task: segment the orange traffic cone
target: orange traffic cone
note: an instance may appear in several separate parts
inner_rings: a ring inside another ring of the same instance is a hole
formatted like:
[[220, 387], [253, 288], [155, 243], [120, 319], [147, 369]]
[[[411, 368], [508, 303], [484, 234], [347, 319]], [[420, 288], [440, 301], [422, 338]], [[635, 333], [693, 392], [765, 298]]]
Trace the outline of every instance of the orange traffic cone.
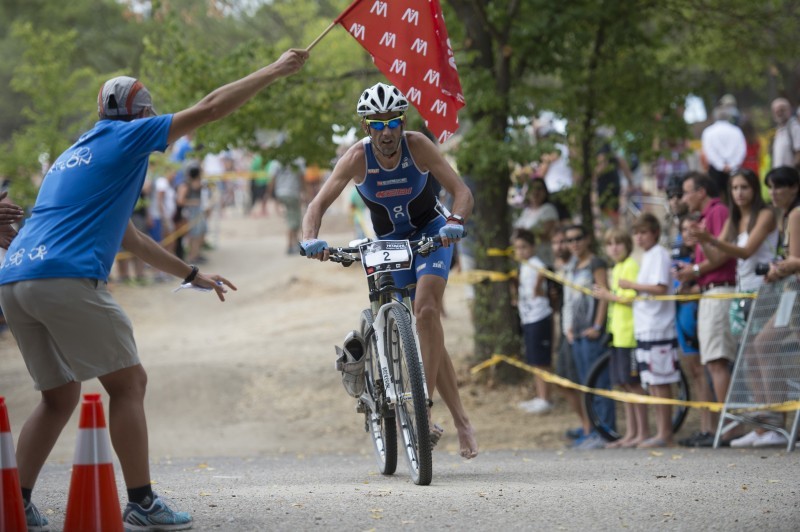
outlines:
[[64, 532], [114, 532], [123, 530], [121, 514], [112, 461], [112, 451], [109, 438], [100, 394], [85, 394], [82, 404], [77, 442], [64, 527]]
[[27, 526], [15, 456], [12, 436], [4, 397], [0, 397], [0, 472], [2, 476], [0, 480], [0, 532], [27, 532]]

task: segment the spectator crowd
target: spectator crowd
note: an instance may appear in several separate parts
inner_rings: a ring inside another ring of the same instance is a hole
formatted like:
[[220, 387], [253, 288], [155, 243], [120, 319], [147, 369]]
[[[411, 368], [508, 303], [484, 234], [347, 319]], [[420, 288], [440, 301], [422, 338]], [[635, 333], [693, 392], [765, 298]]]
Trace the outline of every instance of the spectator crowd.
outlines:
[[[537, 159], [514, 169], [507, 199], [514, 212], [510, 243], [519, 266], [511, 297], [518, 313], [525, 362], [577, 383], [586, 383], [590, 368], [606, 353], [610, 353], [608, 368], [594, 386], [671, 399], [684, 371], [696, 401], [725, 402], [753, 295], [762, 285], [800, 273], [800, 123], [788, 100], [777, 97], [770, 106], [775, 128], [764, 142], [731, 94], [720, 98], [694, 156], [685, 140], [657, 142], [658, 156], [647, 170], [633, 157], [615, 149], [607, 132], [600, 132], [591, 182], [591, 203], [596, 225], [588, 227], [566, 207], [575, 201], [571, 192], [581, 181], [570, 173], [568, 141], [555, 135], [550, 123], [536, 124]], [[610, 399], [594, 396], [595, 423], [613, 430], [624, 415], [624, 430], [617, 441], [606, 441], [590, 421], [579, 393], [562, 387], [562, 394], [577, 418], [577, 427], [566, 432], [572, 447], [579, 450], [626, 447], [713, 446], [717, 433], [717, 415], [702, 409], [699, 430], [676, 441], [670, 405], [625, 404], [618, 410]], [[741, 423], [719, 435], [721, 445], [735, 447], [786, 446], [784, 414], [765, 411], [750, 414], [753, 430]], [[787, 400], [768, 386], [757, 354], [748, 354], [748, 379], [754, 402], [765, 404]], [[553, 390], [540, 376], [533, 377], [532, 398], [517, 404], [522, 411], [539, 416], [553, 410]], [[564, 284], [546, 280], [540, 273], [549, 269], [560, 276]], [[697, 295], [701, 298], [649, 298], [640, 296]], [[645, 192], [644, 181], [655, 185]]]

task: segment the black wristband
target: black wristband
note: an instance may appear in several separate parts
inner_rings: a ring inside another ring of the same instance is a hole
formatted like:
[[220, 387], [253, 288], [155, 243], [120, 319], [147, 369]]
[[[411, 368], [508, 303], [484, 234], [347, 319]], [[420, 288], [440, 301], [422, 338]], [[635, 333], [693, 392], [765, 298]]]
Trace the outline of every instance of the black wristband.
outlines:
[[198, 267], [194, 265], [190, 265], [192, 269], [190, 274], [184, 279], [183, 283], [185, 284], [192, 283], [195, 279], [199, 271]]

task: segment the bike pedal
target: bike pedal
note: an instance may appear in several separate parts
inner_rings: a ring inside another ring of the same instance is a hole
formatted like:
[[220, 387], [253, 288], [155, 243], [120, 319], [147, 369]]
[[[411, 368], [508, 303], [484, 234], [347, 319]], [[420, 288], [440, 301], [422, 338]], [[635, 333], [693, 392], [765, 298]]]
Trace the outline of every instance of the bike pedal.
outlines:
[[356, 412], [359, 413], [366, 413], [366, 406], [362, 401], [358, 401], [356, 405]]

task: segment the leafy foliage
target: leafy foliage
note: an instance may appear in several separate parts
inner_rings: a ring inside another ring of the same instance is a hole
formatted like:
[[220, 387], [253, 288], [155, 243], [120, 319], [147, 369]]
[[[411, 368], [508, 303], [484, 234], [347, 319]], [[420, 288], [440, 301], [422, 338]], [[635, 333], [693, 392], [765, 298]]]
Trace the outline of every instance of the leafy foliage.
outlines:
[[[35, 175], [43, 158], [51, 160], [58, 156], [91, 122], [92, 108], [96, 114], [94, 94], [101, 81], [95, 72], [89, 67], [73, 69], [65, 59], [75, 54], [77, 31], [73, 30], [59, 34], [48, 31], [35, 31], [30, 23], [19, 23], [12, 27], [12, 37], [25, 44], [24, 61], [17, 68], [11, 81], [11, 88], [30, 97], [30, 103], [21, 109], [21, 115], [27, 119], [26, 125], [13, 134], [11, 141], [7, 146], [7, 155], [2, 159], [3, 173], [10, 175]], [[30, 180], [15, 180], [13, 194], [22, 203], [32, 200], [35, 191]]]
[[[480, 269], [506, 270], [514, 264], [486, 254], [486, 249], [507, 247], [511, 221], [505, 194], [511, 165], [530, 163], [550, 148], [527, 135], [523, 120], [549, 110], [566, 121], [572, 162], [577, 178], [591, 175], [600, 125], [615, 132], [614, 144], [645, 159], [657, 139], [683, 137], [687, 132], [680, 113], [686, 94], [699, 94], [711, 105], [726, 90], [746, 87], [762, 105], [781, 93], [794, 97], [800, 86], [796, 22], [800, 17], [800, 3], [789, 0], [627, 0], [580, 0], [553, 2], [546, 0], [444, 0], [443, 7], [467, 102], [461, 113], [460, 139], [449, 141], [460, 171], [471, 178], [478, 189], [475, 238]], [[202, 0], [69, 0], [3, 0], [0, 9], [0, 83], [10, 88], [0, 101], [0, 173], [34, 194], [28, 178], [38, 172], [41, 153], [56, 155], [93, 122], [95, 93], [102, 80], [121, 73], [141, 77], [152, 93], [159, 113], [175, 112], [192, 105], [214, 89], [270, 63], [289, 47], [305, 47], [324, 31], [351, 0]], [[198, 140], [211, 152], [238, 145], [269, 151], [269, 156], [287, 160], [300, 156], [325, 166], [336, 153], [331, 134], [359, 126], [353, 106], [363, 87], [383, 79], [363, 49], [340, 27], [335, 27], [314, 50], [302, 73], [276, 83], [231, 116], [199, 129]], [[517, 338], [507, 332], [512, 313], [505, 285], [479, 285], [476, 307], [478, 357], [513, 348]], [[587, 204], [589, 180], [572, 190], [571, 204], [591, 223]], [[418, 128], [422, 121], [412, 111], [408, 124]]]
[[[261, 7], [252, 20], [245, 22], [225, 18], [211, 21], [197, 13], [203, 6], [194, 3], [178, 11], [165, 9], [159, 13], [162, 21], [158, 33], [150, 36], [145, 42], [144, 75], [161, 109], [173, 111], [190, 106], [216, 87], [241, 77], [275, 60], [286, 49], [310, 43], [331, 21], [321, 11], [330, 12], [330, 5], [307, 1], [301, 2], [279, 1]], [[271, 149], [271, 157], [288, 160], [301, 156], [311, 163], [327, 165], [334, 156], [335, 148], [332, 138], [334, 124], [355, 125], [354, 102], [367, 79], [377, 79], [368, 57], [341, 28], [335, 28], [322, 44], [314, 49], [313, 56], [300, 74], [277, 82], [230, 117], [204, 127], [198, 131], [197, 141], [210, 151], [218, 151], [231, 146], [246, 146], [252, 149]]]

